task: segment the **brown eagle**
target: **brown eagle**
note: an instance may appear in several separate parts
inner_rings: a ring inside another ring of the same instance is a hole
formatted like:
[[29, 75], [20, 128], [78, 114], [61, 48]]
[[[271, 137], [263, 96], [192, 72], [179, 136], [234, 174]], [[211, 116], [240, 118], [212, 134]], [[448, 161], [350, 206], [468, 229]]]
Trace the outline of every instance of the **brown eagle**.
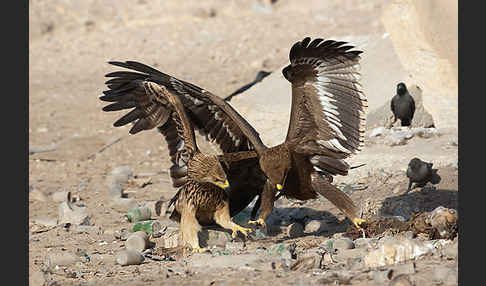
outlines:
[[[360, 151], [364, 144], [365, 120], [367, 101], [359, 82], [359, 63], [361, 51], [357, 51], [345, 42], [319, 39], [312, 40], [308, 37], [292, 45], [289, 56], [290, 64], [282, 70], [284, 77], [292, 83], [292, 101], [290, 121], [286, 139], [283, 143], [269, 148], [261, 140], [258, 133], [230, 104], [219, 97], [201, 88], [136, 62], [112, 62], [112, 64], [141, 72], [119, 72], [111, 76], [118, 76], [119, 80], [125, 80], [121, 76], [136, 78], [140, 77], [164, 86], [171, 92], [178, 93], [194, 124], [218, 144], [224, 152], [255, 150], [258, 155], [258, 165], [266, 178], [263, 191], [257, 203], [261, 202], [259, 219], [253, 222], [265, 226], [265, 219], [270, 215], [278, 190], [286, 197], [302, 200], [315, 199], [318, 193], [324, 196], [343, 212], [357, 227], [364, 221], [358, 217], [357, 207], [347, 195], [331, 184], [333, 175], [347, 175], [350, 167], [343, 159]], [[122, 124], [137, 121], [132, 129], [150, 128], [158, 120], [142, 112], [137, 112]], [[135, 103], [126, 98], [115, 103], [118, 109], [135, 107]], [[160, 109], [152, 104], [149, 113], [154, 114]]]
[[164, 135], [169, 146], [170, 157], [173, 164], [170, 170], [174, 186], [180, 187], [177, 193], [169, 203], [169, 207], [176, 204], [170, 218], [180, 222], [183, 246], [189, 244], [196, 253], [207, 250], [200, 247], [198, 233], [201, 224], [206, 225], [216, 223], [223, 227], [233, 231], [233, 238], [239, 231], [245, 235], [252, 229], [244, 228], [232, 222], [230, 215], [228, 196], [223, 190], [227, 190], [230, 186], [220, 161], [229, 162], [246, 158], [257, 157], [253, 152], [235, 153], [220, 156], [201, 153], [197, 146], [193, 127], [188, 119], [183, 105], [177, 95], [169, 93], [165, 87], [148, 81], [137, 81], [132, 93], [143, 92], [151, 101], [166, 107], [166, 115], [159, 117], [165, 119], [165, 123], [160, 128], [160, 132]]

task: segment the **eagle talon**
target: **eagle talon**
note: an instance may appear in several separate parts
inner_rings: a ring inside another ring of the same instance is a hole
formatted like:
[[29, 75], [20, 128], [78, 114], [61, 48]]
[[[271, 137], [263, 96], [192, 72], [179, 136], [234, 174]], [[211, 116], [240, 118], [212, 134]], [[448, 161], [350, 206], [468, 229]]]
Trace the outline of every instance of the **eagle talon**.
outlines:
[[232, 237], [235, 238], [236, 238], [238, 231], [242, 233], [246, 238], [250, 232], [251, 233], [253, 230], [249, 228], [245, 228], [240, 226], [237, 226], [233, 228]]
[[254, 224], [259, 225], [264, 228], [266, 228], [266, 224], [264, 220], [261, 218], [257, 219], [256, 221], [250, 220], [249, 219], [248, 224]]
[[354, 218], [353, 221], [354, 226], [359, 229], [361, 229], [360, 225], [365, 222], [366, 222], [365, 220], [358, 218]]
[[196, 247], [192, 249], [192, 253], [202, 253], [208, 251], [208, 249], [206, 248]]

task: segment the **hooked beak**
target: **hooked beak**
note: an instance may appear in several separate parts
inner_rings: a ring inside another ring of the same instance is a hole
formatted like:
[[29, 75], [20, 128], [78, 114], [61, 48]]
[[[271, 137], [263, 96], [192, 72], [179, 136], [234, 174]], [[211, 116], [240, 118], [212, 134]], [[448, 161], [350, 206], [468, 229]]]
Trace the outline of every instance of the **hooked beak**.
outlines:
[[278, 191], [281, 191], [283, 188], [284, 187], [280, 184], [276, 184], [276, 187]]
[[228, 194], [229, 194], [230, 186], [228, 180], [224, 180], [226, 181], [223, 183], [219, 182], [215, 182], [215, 186], [216, 185], [221, 188]]

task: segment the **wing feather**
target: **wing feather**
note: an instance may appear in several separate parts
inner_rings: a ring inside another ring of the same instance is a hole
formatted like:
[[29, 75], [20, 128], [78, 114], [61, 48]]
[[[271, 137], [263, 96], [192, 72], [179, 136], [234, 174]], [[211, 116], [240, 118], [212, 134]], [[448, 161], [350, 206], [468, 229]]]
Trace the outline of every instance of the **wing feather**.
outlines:
[[315, 39], [311, 42], [309, 37], [293, 45], [289, 54], [291, 64], [282, 71], [287, 80], [292, 83], [292, 102], [291, 117], [286, 141], [292, 149], [296, 152], [312, 155], [320, 154], [337, 159], [345, 158], [360, 151], [364, 144], [364, 136], [366, 120], [367, 100], [360, 83], [359, 64], [361, 51], [354, 51], [352, 46], [344, 42], [329, 40]]

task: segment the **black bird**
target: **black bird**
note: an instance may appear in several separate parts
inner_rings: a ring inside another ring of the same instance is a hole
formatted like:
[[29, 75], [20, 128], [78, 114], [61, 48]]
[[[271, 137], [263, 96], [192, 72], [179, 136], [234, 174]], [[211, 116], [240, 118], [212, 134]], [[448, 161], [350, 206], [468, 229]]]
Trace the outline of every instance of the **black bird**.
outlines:
[[419, 186], [422, 187], [428, 182], [435, 184], [439, 183], [441, 178], [437, 173], [437, 169], [432, 169], [433, 163], [425, 162], [415, 157], [409, 162], [406, 174], [409, 179], [409, 183], [408, 187], [407, 192], [411, 190], [412, 183], [416, 183], [415, 187]]
[[391, 111], [393, 112], [394, 118], [393, 122], [390, 124], [393, 125], [399, 118], [401, 121], [401, 126], [410, 126], [414, 115], [415, 109], [415, 103], [413, 97], [409, 93], [405, 84], [401, 82], [397, 85], [397, 94], [392, 98], [391, 103]]
[[271, 74], [271, 72], [261, 71], [259, 71], [255, 79], [251, 82], [243, 86], [235, 91], [225, 98], [224, 99], [224, 100], [229, 101], [233, 98], [232, 97], [245, 91], [254, 85], [262, 80], [267, 76]]

